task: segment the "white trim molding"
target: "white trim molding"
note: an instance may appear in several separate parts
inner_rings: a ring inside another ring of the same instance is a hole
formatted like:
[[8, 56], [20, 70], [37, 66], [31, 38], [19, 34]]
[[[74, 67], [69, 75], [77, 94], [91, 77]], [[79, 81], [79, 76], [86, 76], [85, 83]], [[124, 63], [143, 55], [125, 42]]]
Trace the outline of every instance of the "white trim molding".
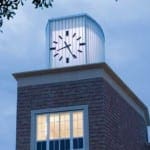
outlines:
[[150, 125], [150, 121], [148, 109], [143, 103], [132, 91], [114, 72], [106, 63], [96, 63], [98, 64], [80, 65], [82, 66], [67, 67], [54, 69], [50, 69], [35, 71], [26, 72], [18, 73], [13, 74], [17, 81], [18, 87], [30, 86], [44, 84], [60, 83], [62, 82], [77, 81], [87, 79], [98, 78], [102, 78], [108, 82], [116, 91], [117, 92], [123, 97], [125, 101], [133, 107], [144, 119], [147, 125]]

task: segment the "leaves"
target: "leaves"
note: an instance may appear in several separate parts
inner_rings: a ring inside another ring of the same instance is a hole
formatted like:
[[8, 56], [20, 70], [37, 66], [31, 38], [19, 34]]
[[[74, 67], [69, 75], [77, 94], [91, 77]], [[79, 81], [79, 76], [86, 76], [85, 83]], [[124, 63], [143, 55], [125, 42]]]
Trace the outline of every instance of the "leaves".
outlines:
[[18, 9], [18, 6], [20, 2], [20, 0], [0, 0], [0, 29], [2, 27], [3, 23], [3, 18], [5, 18], [9, 20], [11, 17], [12, 19], [15, 14], [15, 11], [14, 10]]
[[40, 8], [38, 7], [45, 8], [43, 7], [47, 8], [52, 7], [52, 4], [53, 0], [33, 0], [33, 2], [32, 2], [35, 6], [35, 8]]
[[[19, 5], [23, 6], [25, 1], [26, 0], [0, 0], [0, 30], [3, 24], [3, 19], [5, 18], [9, 20], [11, 18], [13, 18], [16, 13], [14, 12], [18, 9]], [[47, 8], [52, 7], [52, 4], [53, 0], [33, 0], [32, 2], [34, 6], [35, 4], [35, 8]], [[1, 29], [0, 31], [1, 33]]]
[[3, 23], [2, 17], [0, 15], [0, 27], [2, 27]]

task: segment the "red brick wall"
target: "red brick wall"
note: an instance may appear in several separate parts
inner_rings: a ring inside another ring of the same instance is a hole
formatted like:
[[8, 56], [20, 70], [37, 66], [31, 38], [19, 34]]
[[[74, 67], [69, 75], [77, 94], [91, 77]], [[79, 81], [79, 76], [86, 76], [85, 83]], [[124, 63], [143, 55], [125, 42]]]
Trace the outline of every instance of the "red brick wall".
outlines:
[[141, 116], [137, 114], [137, 112], [129, 105], [122, 98], [117, 92], [113, 90], [111, 86], [105, 82], [104, 85], [105, 104], [105, 108], [106, 124], [107, 124], [106, 129], [106, 148], [105, 150], [115, 150], [146, 150], [147, 134], [146, 124]]
[[30, 150], [30, 128], [31, 110], [34, 110], [50, 108], [70, 106], [84, 105], [88, 105], [89, 109], [89, 142], [90, 150], [145, 150], [146, 134], [146, 127], [143, 118], [132, 109], [110, 86], [101, 78], [94, 78], [85, 80], [51, 84], [39, 85], [23, 87], [18, 87], [18, 94], [17, 117], [17, 129], [16, 150]]

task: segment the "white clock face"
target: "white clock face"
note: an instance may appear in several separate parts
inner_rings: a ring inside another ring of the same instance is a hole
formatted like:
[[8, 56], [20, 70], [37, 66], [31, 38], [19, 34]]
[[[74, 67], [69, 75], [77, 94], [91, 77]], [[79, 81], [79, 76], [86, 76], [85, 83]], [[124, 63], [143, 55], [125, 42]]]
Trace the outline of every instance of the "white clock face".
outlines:
[[47, 26], [46, 30], [47, 40], [46, 39], [47, 45], [49, 66], [52, 68], [59, 68], [67, 66], [73, 66], [89, 64], [94, 63], [104, 62], [105, 39], [104, 34], [101, 28], [96, 21], [84, 13], [83, 15], [72, 16], [53, 19], [49, 20]]
[[82, 62], [85, 62], [85, 52], [86, 46], [85, 39], [83, 33], [82, 34], [78, 34], [80, 33], [76, 31], [78, 30], [67, 30], [67, 29], [60, 32], [55, 31], [55, 39], [54, 37], [52, 38], [50, 50], [51, 58], [55, 64], [55, 66], [61, 64], [63, 64], [63, 66], [66, 66], [78, 64]]

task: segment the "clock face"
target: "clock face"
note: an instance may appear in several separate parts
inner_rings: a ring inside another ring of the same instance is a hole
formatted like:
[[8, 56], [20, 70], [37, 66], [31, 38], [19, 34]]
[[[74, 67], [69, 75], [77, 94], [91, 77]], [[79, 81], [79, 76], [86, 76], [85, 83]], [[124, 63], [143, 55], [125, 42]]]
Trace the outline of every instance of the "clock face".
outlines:
[[62, 31], [64, 32], [60, 34], [60, 33], [54, 38], [56, 39], [52, 41], [50, 49], [51, 56], [54, 58], [51, 58], [57, 61], [55, 62], [62, 62], [66, 64], [72, 63], [73, 62], [77, 62], [80, 57], [81, 60], [81, 57], [85, 57], [85, 48], [86, 44], [83, 37], [77, 33], [76, 32], [72, 32], [68, 30]]

